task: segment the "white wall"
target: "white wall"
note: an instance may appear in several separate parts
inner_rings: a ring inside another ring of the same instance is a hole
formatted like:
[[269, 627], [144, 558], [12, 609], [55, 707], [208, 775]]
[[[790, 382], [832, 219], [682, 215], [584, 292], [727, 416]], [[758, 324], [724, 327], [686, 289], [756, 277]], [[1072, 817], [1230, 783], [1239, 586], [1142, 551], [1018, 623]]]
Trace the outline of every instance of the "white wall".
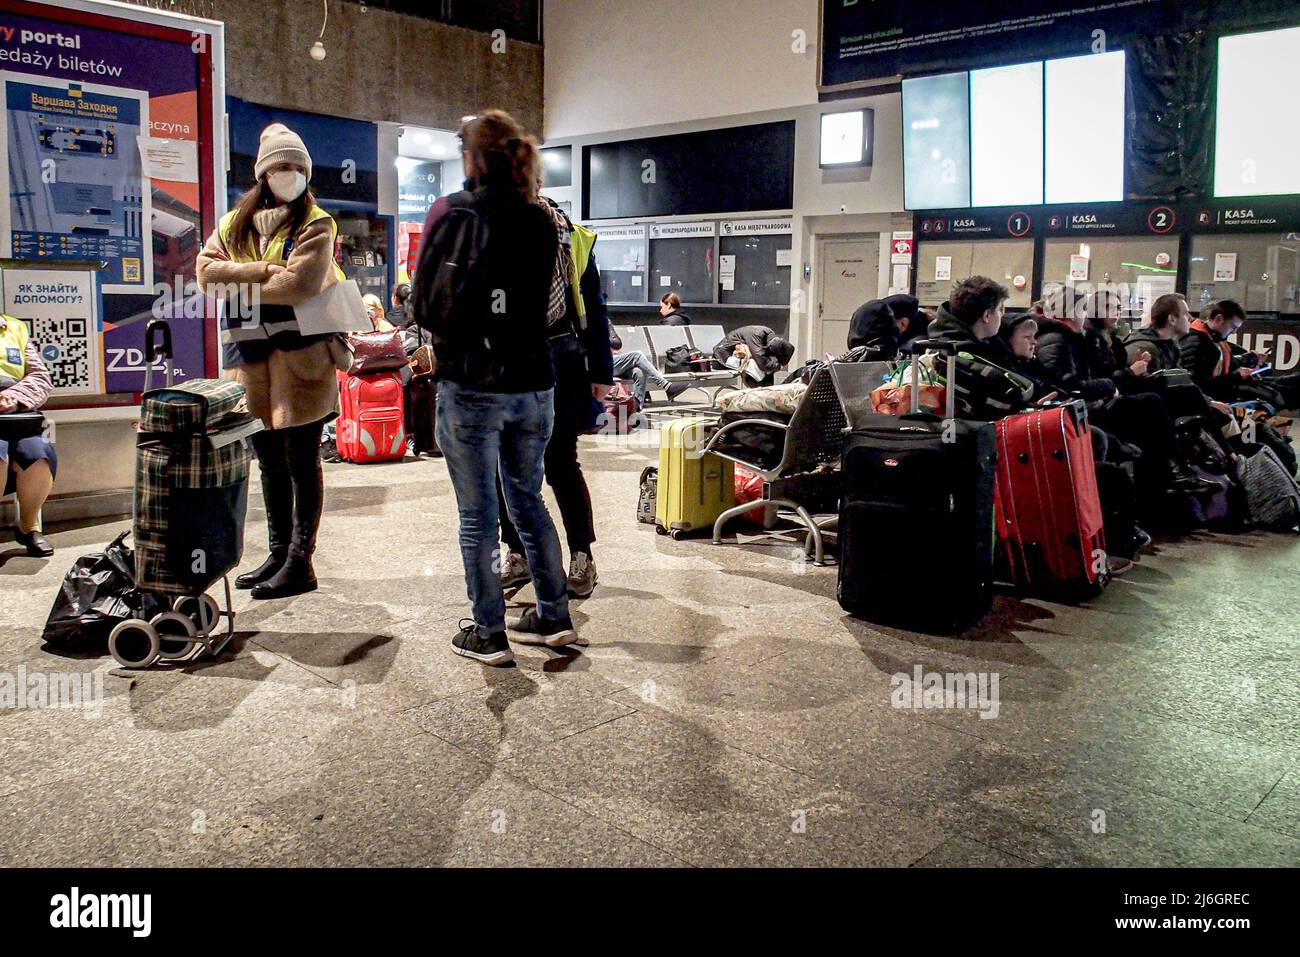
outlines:
[[[819, 0], [553, 0], [544, 5], [544, 131], [546, 139], [757, 112], [816, 103], [816, 47]], [[792, 53], [792, 30], [803, 30], [807, 39], [806, 53]]]
[[[818, 0], [555, 0], [545, 5], [545, 144], [574, 144], [573, 187], [547, 193], [573, 202], [575, 217], [582, 214], [581, 146], [596, 143], [794, 119], [796, 130], [792, 244], [796, 257], [789, 330], [802, 360], [819, 340], [816, 313], [817, 237], [832, 234], [878, 235], [882, 251], [878, 296], [890, 292], [888, 243], [891, 230], [910, 228], [910, 217], [903, 212], [901, 97], [897, 92], [819, 104], [816, 86]], [[819, 166], [820, 114], [865, 107], [874, 110], [872, 167], [823, 171]], [[806, 30], [808, 48], [802, 56], [792, 53], [792, 30]]]

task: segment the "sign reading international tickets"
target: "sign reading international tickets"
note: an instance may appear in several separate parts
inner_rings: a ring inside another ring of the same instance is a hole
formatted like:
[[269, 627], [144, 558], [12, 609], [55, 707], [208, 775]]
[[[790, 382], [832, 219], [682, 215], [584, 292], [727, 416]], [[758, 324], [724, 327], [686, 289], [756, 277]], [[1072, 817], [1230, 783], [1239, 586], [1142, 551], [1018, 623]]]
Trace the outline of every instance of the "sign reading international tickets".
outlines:
[[149, 130], [148, 97], [136, 90], [22, 74], [0, 73], [7, 119], [0, 127], [0, 182], [7, 183], [7, 201], [0, 205], [0, 256], [39, 261], [105, 261], [105, 292], [140, 292], [152, 289], [151, 192], [137, 140]]
[[52, 379], [55, 395], [91, 395], [103, 392], [103, 370], [98, 276], [95, 270], [75, 268], [2, 268], [0, 272], [0, 311], [26, 323], [30, 334]]

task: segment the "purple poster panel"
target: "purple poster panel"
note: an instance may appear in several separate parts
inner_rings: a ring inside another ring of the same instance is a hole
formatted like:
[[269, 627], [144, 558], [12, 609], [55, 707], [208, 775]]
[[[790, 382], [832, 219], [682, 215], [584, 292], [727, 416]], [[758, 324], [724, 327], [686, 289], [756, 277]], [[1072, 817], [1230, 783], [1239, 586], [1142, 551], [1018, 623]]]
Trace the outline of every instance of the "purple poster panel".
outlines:
[[[143, 382], [144, 330], [150, 318], [167, 317], [172, 323], [177, 379], [203, 377], [206, 371], [205, 320], [193, 312], [195, 260], [203, 241], [201, 230], [204, 193], [192, 163], [172, 165], [163, 175], [151, 166], [142, 195], [122, 198], [104, 188], [92, 190], [104, 176], [109, 156], [140, 164], [136, 135], [171, 142], [174, 154], [197, 156], [203, 168], [199, 102], [200, 72], [206, 62], [205, 36], [178, 27], [169, 35], [122, 18], [120, 30], [83, 24], [79, 12], [36, 4], [20, 4], [0, 12], [0, 71], [60, 84], [61, 96], [82, 105], [93, 95], [140, 98], [140, 128], [128, 130], [126, 120], [98, 125], [106, 131], [93, 143], [81, 133], [63, 135], [59, 129], [36, 142], [37, 148], [9, 152], [10, 177], [40, 183], [42, 150], [55, 150], [54, 163], [66, 166], [78, 162], [88, 168], [71, 181], [79, 193], [60, 186], [69, 196], [52, 196], [64, 205], [90, 197], [83, 205], [111, 224], [124, 223], [122, 238], [109, 229], [102, 256], [97, 249], [81, 249], [62, 236], [52, 245], [62, 206], [52, 202], [52, 225], [25, 229], [23, 259], [32, 243], [49, 258], [98, 258], [110, 264], [103, 274], [104, 383], [106, 393], [138, 392]], [[14, 171], [16, 164], [30, 164], [31, 170]], [[48, 125], [56, 125], [53, 114], [41, 118]], [[130, 228], [132, 212], [140, 221]]]

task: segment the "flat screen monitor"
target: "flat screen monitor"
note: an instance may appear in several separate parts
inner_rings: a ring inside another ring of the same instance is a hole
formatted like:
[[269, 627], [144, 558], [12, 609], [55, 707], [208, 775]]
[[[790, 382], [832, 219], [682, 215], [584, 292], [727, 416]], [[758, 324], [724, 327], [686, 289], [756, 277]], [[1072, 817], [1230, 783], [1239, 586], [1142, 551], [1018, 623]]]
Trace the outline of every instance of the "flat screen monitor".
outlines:
[[1125, 52], [1119, 51], [1045, 61], [1045, 203], [1117, 202], [1124, 198]]
[[1295, 66], [1300, 53], [1300, 27], [1225, 37], [1219, 39], [1218, 59], [1214, 183], [1216, 197], [1256, 196], [1300, 193], [1300, 124], [1295, 121]]
[[971, 198], [969, 110], [969, 83], [966, 71], [904, 80], [902, 86], [905, 207], [909, 209], [930, 209], [969, 206]]
[[1043, 203], [1043, 62], [1037, 62], [972, 71], [970, 75], [970, 120], [971, 205], [977, 207], [1023, 205], [1037, 205]]

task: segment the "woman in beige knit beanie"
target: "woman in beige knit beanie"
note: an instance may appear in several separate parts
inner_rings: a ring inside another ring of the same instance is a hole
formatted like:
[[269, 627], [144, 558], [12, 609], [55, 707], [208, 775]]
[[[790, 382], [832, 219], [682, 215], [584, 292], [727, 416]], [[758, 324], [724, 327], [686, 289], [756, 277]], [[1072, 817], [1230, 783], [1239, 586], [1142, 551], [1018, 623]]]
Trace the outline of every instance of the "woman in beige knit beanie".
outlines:
[[254, 170], [256, 183], [221, 221], [198, 257], [198, 284], [203, 291], [228, 302], [221, 330], [224, 374], [245, 386], [249, 408], [267, 427], [252, 438], [260, 468], [268, 524], [270, 555], [258, 568], [236, 578], [238, 587], [252, 589], [252, 598], [287, 597], [316, 589], [312, 559], [323, 503], [323, 481], [318, 451], [322, 426], [337, 415], [338, 393], [336, 370], [347, 370], [351, 355], [341, 335], [302, 335], [293, 309], [343, 277], [332, 256], [338, 226], [317, 204], [308, 185], [312, 171], [311, 157], [299, 135], [277, 122], [262, 132]]

